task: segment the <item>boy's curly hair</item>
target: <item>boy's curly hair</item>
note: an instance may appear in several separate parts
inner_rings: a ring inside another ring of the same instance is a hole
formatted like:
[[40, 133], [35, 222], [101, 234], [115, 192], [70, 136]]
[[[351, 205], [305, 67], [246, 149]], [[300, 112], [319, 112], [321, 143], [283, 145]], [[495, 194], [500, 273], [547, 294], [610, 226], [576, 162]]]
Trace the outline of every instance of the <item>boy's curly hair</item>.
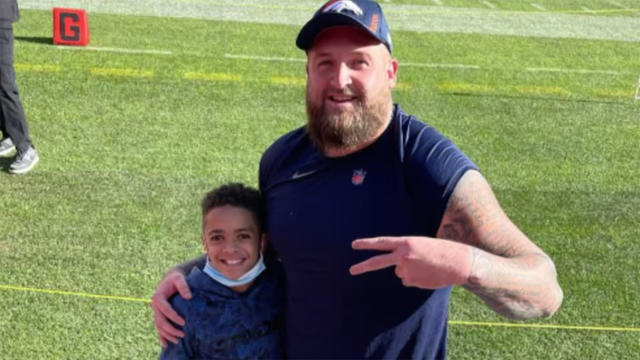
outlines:
[[244, 208], [253, 214], [259, 228], [259, 233], [263, 233], [265, 218], [265, 214], [264, 205], [260, 194], [258, 190], [254, 188], [246, 186], [240, 183], [229, 183], [218, 187], [207, 193], [202, 201], [202, 215], [203, 219], [211, 209], [227, 205], [235, 206]]

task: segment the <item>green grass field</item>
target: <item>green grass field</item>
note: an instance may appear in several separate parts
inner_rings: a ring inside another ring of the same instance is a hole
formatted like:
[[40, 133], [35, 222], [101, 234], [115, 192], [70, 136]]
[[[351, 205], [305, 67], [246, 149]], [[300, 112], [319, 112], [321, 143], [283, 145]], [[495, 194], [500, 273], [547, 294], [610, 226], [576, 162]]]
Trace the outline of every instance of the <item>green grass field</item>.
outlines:
[[[240, 181], [257, 186], [257, 165], [262, 151], [282, 133], [304, 124], [304, 54], [293, 46], [299, 26], [105, 14], [90, 15], [91, 47], [166, 51], [166, 54], [62, 49], [51, 45], [51, 11], [23, 10], [21, 21], [15, 24], [17, 77], [33, 138], [42, 160], [30, 174], [16, 177], [0, 171], [0, 328], [0, 359], [154, 359], [159, 351], [148, 300], [160, 278], [170, 266], [201, 253], [199, 238], [199, 201], [207, 190], [226, 181]], [[640, 42], [455, 33], [395, 31], [394, 54], [400, 61], [399, 84], [393, 100], [455, 141], [481, 167], [509, 216], [554, 259], [566, 299], [554, 318], [528, 322], [511, 322], [491, 313], [482, 302], [462, 289], [453, 289], [448, 354], [451, 359], [634, 359], [640, 354], [640, 265], [640, 103], [633, 100], [640, 64]], [[555, 11], [584, 11], [579, 4], [588, 3], [591, 9], [611, 9], [606, 1], [546, 1], [536, 2]], [[511, 10], [523, 9], [521, 1], [492, 1]], [[450, 1], [457, 7], [478, 7], [478, 1]], [[636, 12], [602, 15], [638, 17]], [[432, 64], [466, 64], [474, 67], [436, 66]], [[635, 1], [616, 1], [632, 8]], [[0, 166], [8, 166], [10, 159], [0, 159]], [[428, 1], [398, 1], [423, 5]]]

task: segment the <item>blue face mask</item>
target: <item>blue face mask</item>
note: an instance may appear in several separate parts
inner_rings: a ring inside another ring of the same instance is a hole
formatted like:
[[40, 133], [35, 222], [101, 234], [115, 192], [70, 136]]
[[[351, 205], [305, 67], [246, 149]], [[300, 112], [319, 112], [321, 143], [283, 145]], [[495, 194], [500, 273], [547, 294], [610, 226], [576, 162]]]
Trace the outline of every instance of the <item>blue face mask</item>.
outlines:
[[261, 274], [266, 268], [264, 264], [263, 257], [260, 253], [260, 257], [256, 264], [247, 272], [243, 275], [237, 279], [231, 279], [221, 273], [212, 266], [211, 265], [208, 258], [207, 259], [206, 264], [203, 271], [209, 276], [213, 279], [224, 285], [228, 287], [235, 287], [244, 285], [251, 282]]

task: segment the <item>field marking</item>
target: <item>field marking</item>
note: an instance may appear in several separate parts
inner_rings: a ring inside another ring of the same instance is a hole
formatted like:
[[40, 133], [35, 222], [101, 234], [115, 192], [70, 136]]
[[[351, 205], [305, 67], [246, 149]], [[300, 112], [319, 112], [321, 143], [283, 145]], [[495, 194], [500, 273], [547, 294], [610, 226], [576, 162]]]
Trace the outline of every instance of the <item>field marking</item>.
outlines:
[[[525, 71], [534, 72], [563, 72], [570, 73], [593, 74], [624, 75], [630, 73], [627, 72], [611, 70], [589, 69], [574, 69], [556, 68], [533, 67], [529, 68], [525, 68]], [[233, 54], [225, 53], [224, 58], [235, 59], [269, 61], [292, 62], [305, 62], [307, 59], [299, 58], [282, 57], [241, 54]], [[448, 68], [471, 69], [480, 69], [481, 67], [477, 65], [467, 64], [429, 63], [399, 62], [399, 66], [432, 68]]]
[[267, 56], [249, 55], [237, 54], [233, 54], [225, 53], [223, 57], [231, 59], [254, 60], [270, 61], [289, 62], [306, 62], [306, 58], [297, 58], [285, 57]]
[[20, 71], [24, 71], [47, 72], [59, 72], [61, 69], [61, 67], [57, 65], [43, 64], [35, 64], [19, 63], [15, 63], [14, 66], [15, 70]]
[[[390, 24], [394, 24], [396, 30], [421, 32], [474, 33], [498, 35], [510, 35], [531, 37], [574, 38], [640, 42], [640, 34], [637, 30], [640, 26], [640, 18], [633, 16], [610, 17], [606, 16], [585, 16], [587, 13], [578, 6], [562, 11], [538, 11], [533, 9], [525, 11], [516, 11], [500, 9], [491, 9], [479, 2], [480, 8], [462, 8], [432, 5], [384, 4], [385, 12]], [[20, 9], [35, 9], [50, 10], [52, 6], [61, 7], [80, 7], [91, 13], [122, 14], [174, 18], [187, 18], [301, 26], [317, 8], [318, 4], [317, 0], [286, 0], [283, 5], [277, 5], [267, 0], [246, 0], [242, 1], [228, 0], [183, 0], [178, 7], [173, 0], [121, 0], [115, 1], [93, 0], [24, 0], [20, 2]], [[638, 12], [640, 9], [621, 9], [610, 5], [611, 9], [591, 10], [588, 14], [629, 13]], [[498, 1], [488, 0], [487, 3], [500, 5]], [[530, 0], [524, 4], [540, 1]], [[423, 20], [426, 14], [428, 21]]]
[[56, 46], [57, 49], [64, 50], [81, 50], [92, 51], [115, 52], [121, 53], [142, 54], [151, 54], [168, 55], [172, 55], [172, 51], [160, 50], [134, 49], [122, 48], [104, 47], [86, 46], [82, 47], [78, 46]]
[[617, 327], [595, 326], [562, 325], [548, 324], [537, 324], [515, 323], [478, 322], [468, 321], [448, 320], [450, 324], [455, 325], [481, 326], [490, 327], [510, 327], [529, 328], [548, 329], [571, 330], [609, 331], [620, 332], [640, 332], [640, 328], [626, 327]]
[[242, 79], [241, 75], [237, 74], [229, 73], [218, 73], [210, 72], [212, 73], [198, 72], [187, 72], [183, 75], [185, 79], [194, 80], [222, 81], [241, 81]]
[[568, 90], [562, 87], [542, 86], [518, 85], [495, 86], [483, 84], [461, 83], [451, 82], [449, 83], [440, 83], [436, 84], [436, 88], [442, 92], [449, 93], [456, 93], [477, 94], [484, 95], [482, 94], [497, 95], [515, 94], [530, 96], [539, 96], [544, 95], [561, 96], [568, 98], [572, 93]]
[[403, 62], [399, 62], [399, 66], [415, 67], [434, 68], [449, 68], [472, 69], [478, 69], [481, 67], [477, 65], [461, 64], [436, 63], [423, 63]]
[[440, 83], [435, 85], [440, 91], [451, 92], [460, 92], [483, 93], [494, 93], [495, 87], [487, 85], [480, 84], [460, 83]]
[[[508, 327], [531, 328], [553, 329], [566, 330], [580, 330], [603, 331], [626, 332], [640, 332], [640, 328], [626, 327], [590, 326], [568, 325], [544, 324], [510, 323], [486, 322], [467, 321], [455, 320], [449, 320], [448, 323], [454, 325], [478, 326], [491, 327]], [[120, 296], [107, 295], [68, 291], [8, 285], [0, 284], [0, 289], [18, 291], [23, 291], [41, 293], [53, 295], [61, 295], [110, 300], [135, 302], [146, 303], [151, 303], [151, 299]]]
[[581, 6], [581, 9], [586, 12], [591, 14], [595, 14], [597, 13], [593, 10], [585, 6]]
[[[565, 88], [554, 86], [508, 85], [495, 86], [483, 84], [463, 83], [450, 82], [448, 83], [440, 83], [436, 84], [436, 88], [441, 92], [447, 94], [454, 94], [490, 96], [511, 96], [515, 95], [522, 96], [528, 96], [545, 97], [550, 96], [554, 98], [571, 99], [573, 95], [578, 95]], [[638, 95], [638, 91], [640, 91], [640, 78], [636, 91], [635, 97], [632, 90], [603, 88], [595, 88], [591, 89], [591, 95], [601, 98], [623, 98], [627, 99], [633, 97], [635, 101], [639, 100]]]
[[630, 98], [634, 96], [633, 92], [630, 88], [629, 90], [617, 89], [596, 88], [592, 90], [592, 93], [597, 96], [602, 97], [626, 98]]
[[147, 69], [119, 68], [105, 68], [95, 67], [90, 69], [91, 75], [104, 76], [132, 77], [142, 78], [141, 77], [154, 77], [154, 71]]
[[[250, 55], [244, 54], [233, 54], [225, 53], [223, 57], [231, 59], [254, 60], [268, 61], [291, 62], [306, 62], [306, 59], [302, 58], [281, 57], [271, 56]], [[479, 66], [475, 65], [461, 64], [450, 64], [442, 63], [444, 64], [434, 63], [422, 63], [404, 62], [400, 62], [400, 66], [417, 67], [440, 68], [460, 68], [479, 69]]]
[[523, 85], [519, 85], [513, 87], [519, 93], [524, 94], [541, 95], [539, 94], [548, 95], [559, 95], [567, 97], [571, 95], [571, 92], [565, 88], [553, 86], [538, 86]]
[[55, 295], [65, 295], [82, 297], [124, 301], [139, 302], [149, 303], [152, 301], [149, 299], [138, 298], [121, 296], [105, 295], [80, 292], [66, 291], [60, 290], [44, 289], [28, 287], [17, 286], [7, 285], [0, 284], [0, 289], [33, 292], [50, 294]]
[[618, 75], [629, 74], [629, 72], [625, 72], [609, 70], [601, 70], [595, 69], [597, 70], [587, 69], [575, 69], [553, 68], [526, 68], [525, 71], [536, 72], [563, 72], [570, 73], [593, 74], [599, 74]]
[[484, 0], [482, 1], [480, 2], [489, 8], [492, 9], [496, 9], [496, 5], [488, 1]]
[[280, 85], [306, 86], [306, 79], [300, 77], [280, 76], [269, 77], [269, 82], [273, 84]]
[[537, 3], [530, 3], [531, 6], [541, 11], [547, 11], [547, 9], [541, 5]]

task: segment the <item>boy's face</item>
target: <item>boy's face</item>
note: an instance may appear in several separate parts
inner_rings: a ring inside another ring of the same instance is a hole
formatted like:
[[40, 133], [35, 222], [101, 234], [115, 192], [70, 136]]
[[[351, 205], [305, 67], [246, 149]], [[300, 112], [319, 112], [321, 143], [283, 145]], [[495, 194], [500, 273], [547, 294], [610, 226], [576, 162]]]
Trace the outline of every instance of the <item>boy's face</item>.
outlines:
[[259, 258], [263, 240], [260, 236], [258, 226], [252, 213], [245, 208], [229, 205], [212, 208], [204, 217], [203, 235], [202, 239], [204, 248], [212, 266], [229, 278], [237, 279], [253, 267]]

